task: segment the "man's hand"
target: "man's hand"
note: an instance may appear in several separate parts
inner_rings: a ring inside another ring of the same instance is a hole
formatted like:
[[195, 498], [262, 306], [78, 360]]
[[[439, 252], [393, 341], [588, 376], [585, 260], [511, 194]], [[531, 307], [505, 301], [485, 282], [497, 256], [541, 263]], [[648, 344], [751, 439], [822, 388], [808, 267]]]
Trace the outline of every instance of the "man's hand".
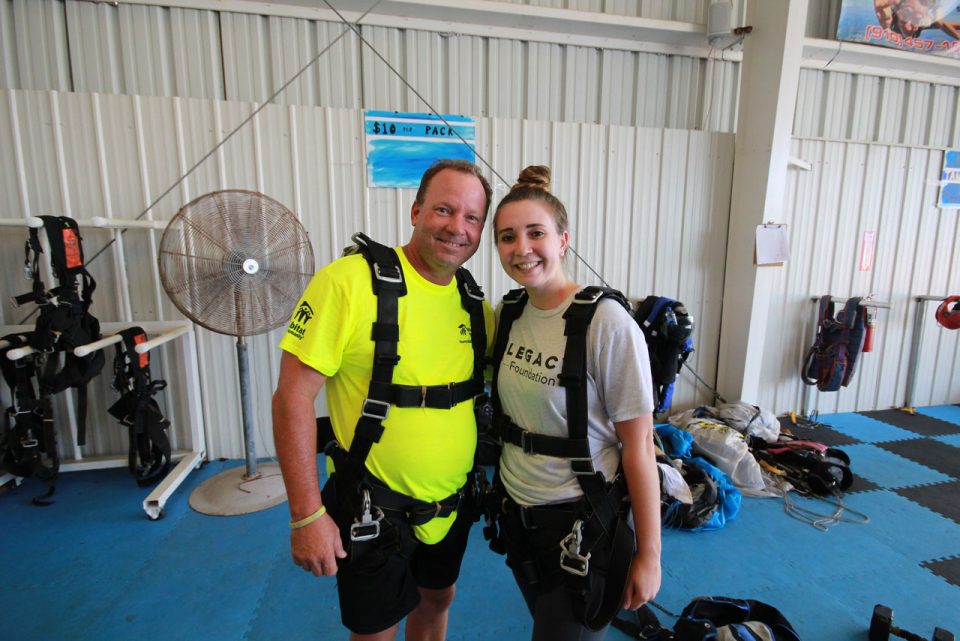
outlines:
[[337, 574], [337, 559], [344, 559], [347, 555], [343, 548], [338, 527], [329, 514], [325, 514], [314, 522], [301, 528], [291, 530], [291, 553], [295, 564], [317, 576], [332, 576]]

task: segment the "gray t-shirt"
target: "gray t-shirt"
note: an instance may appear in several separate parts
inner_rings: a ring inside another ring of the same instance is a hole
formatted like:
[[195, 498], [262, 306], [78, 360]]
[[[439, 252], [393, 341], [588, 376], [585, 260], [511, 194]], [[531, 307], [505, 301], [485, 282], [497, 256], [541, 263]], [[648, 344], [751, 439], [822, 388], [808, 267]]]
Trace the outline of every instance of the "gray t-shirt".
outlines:
[[[589, 327], [587, 341], [587, 362], [588, 438], [595, 467], [609, 479], [613, 478], [620, 461], [620, 447], [613, 423], [651, 413], [654, 408], [649, 358], [644, 337], [638, 325], [618, 303], [604, 298], [600, 303]], [[498, 391], [502, 408], [514, 423], [529, 431], [555, 436], [568, 437], [565, 389], [558, 384], [566, 345], [563, 314], [574, 299], [573, 295], [554, 310], [540, 310], [527, 302], [520, 317], [513, 323], [498, 373]], [[500, 473], [508, 493], [520, 505], [535, 505], [568, 501], [582, 496], [582, 490], [566, 459], [534, 454], [524, 454], [518, 446], [506, 443], [502, 451]]]

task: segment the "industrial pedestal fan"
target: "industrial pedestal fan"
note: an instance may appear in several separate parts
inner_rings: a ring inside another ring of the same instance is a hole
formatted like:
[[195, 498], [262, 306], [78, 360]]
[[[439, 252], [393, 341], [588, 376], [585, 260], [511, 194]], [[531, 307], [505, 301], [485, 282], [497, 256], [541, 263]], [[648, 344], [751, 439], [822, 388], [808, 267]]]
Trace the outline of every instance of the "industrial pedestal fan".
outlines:
[[296, 303], [314, 273], [313, 253], [306, 231], [291, 211], [279, 202], [261, 193], [243, 190], [222, 190], [203, 195], [184, 205], [167, 226], [160, 242], [159, 269], [163, 287], [174, 304], [184, 315], [199, 325], [215, 332], [236, 337], [236, 346], [246, 466], [227, 470], [203, 483], [191, 494], [190, 504], [195, 510], [209, 514], [244, 514], [279, 504], [287, 498], [276, 463], [257, 464], [249, 380], [249, 368], [245, 337], [268, 332], [287, 322]]

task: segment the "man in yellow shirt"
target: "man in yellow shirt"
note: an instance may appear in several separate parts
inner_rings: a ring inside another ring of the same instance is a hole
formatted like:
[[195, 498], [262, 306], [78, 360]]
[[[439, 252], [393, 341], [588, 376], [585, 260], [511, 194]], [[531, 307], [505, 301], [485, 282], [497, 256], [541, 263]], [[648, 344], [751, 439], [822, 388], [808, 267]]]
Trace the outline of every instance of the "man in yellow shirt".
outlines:
[[[492, 191], [474, 163], [441, 160], [425, 173], [410, 213], [413, 231], [408, 244], [391, 250], [360, 236], [361, 253], [336, 260], [317, 272], [298, 305], [283, 340], [279, 382], [273, 398], [274, 437], [290, 504], [292, 556], [296, 564], [318, 576], [336, 574], [342, 620], [354, 639], [394, 640], [400, 620], [407, 616], [406, 638], [412, 641], [444, 638], [448, 612], [472, 520], [457, 510], [472, 466], [477, 437], [473, 398], [482, 391], [482, 357], [492, 333], [492, 312], [462, 266], [478, 249]], [[325, 385], [336, 444], [329, 451], [337, 467], [321, 494], [316, 463], [317, 439], [314, 400]]]

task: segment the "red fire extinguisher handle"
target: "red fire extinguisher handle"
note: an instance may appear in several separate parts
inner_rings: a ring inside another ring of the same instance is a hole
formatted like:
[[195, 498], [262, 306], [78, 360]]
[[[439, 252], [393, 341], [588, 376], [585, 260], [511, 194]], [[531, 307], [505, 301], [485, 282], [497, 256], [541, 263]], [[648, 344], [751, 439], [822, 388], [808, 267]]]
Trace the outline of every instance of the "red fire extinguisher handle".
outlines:
[[871, 352], [873, 348], [873, 342], [874, 330], [876, 323], [875, 312], [867, 308], [865, 320], [865, 332], [863, 346], [861, 352]]

